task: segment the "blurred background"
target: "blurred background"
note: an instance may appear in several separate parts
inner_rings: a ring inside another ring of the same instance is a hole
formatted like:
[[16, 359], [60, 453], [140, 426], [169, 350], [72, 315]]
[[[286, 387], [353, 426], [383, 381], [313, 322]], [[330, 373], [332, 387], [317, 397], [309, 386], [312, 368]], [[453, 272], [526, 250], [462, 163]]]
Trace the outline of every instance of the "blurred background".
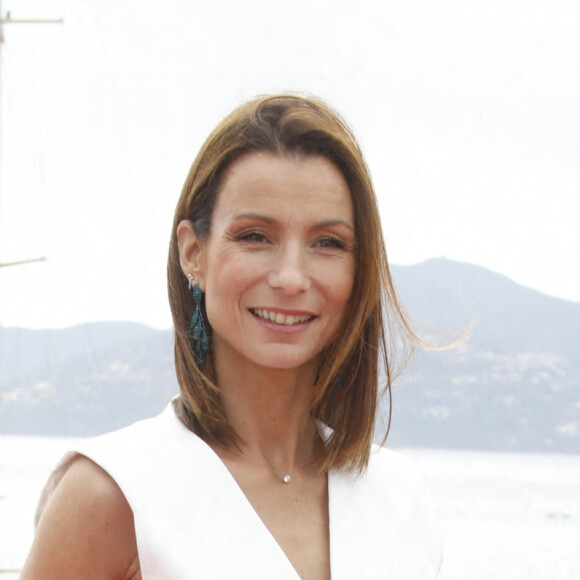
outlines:
[[54, 328], [95, 320], [133, 320], [164, 329], [170, 326], [165, 287], [165, 264], [173, 208], [192, 160], [212, 128], [230, 109], [256, 94], [287, 90], [315, 93], [331, 102], [355, 128], [367, 157], [379, 197], [390, 258], [395, 264], [411, 264], [438, 256], [478, 264], [542, 292], [570, 300], [580, 301], [580, 237], [577, 230], [577, 193], [580, 189], [580, 66], [580, 6], [572, 0], [462, 2], [458, 1], [298, 0], [293, 2], [174, 0], [158, 3], [129, 0], [2, 0], [12, 19], [63, 19], [63, 24], [4, 24], [1, 77], [0, 262], [46, 255], [46, 263], [2, 269], [0, 283], [0, 320], [3, 325]]
[[[313, 93], [330, 102], [354, 127], [373, 175], [395, 282], [411, 314], [427, 328], [453, 333], [477, 320], [468, 342], [447, 353], [418, 352], [394, 390], [394, 419], [389, 445], [408, 448], [429, 480], [448, 544], [443, 579], [579, 578], [580, 486], [580, 236], [578, 232], [580, 167], [580, 5], [573, 0], [491, 0], [483, 3], [454, 0], [304, 0], [269, 2], [262, 0], [139, 0], [1, 0], [3, 42], [0, 48], [0, 385], [0, 579], [15, 578], [31, 541], [33, 505], [48, 471], [71, 441], [62, 437], [93, 435], [158, 412], [176, 391], [165, 270], [173, 210], [189, 167], [202, 143], [218, 121], [234, 107], [257, 94], [285, 91]], [[542, 556], [536, 548], [539, 536], [547, 553]], [[7, 265], [36, 258], [45, 259], [21, 265]]]

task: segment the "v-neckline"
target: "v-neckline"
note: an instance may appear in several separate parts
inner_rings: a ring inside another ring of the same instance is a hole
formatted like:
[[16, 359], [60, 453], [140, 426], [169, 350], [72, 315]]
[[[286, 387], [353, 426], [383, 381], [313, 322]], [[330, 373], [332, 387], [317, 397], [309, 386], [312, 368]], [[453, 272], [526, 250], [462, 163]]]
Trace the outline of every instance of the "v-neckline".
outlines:
[[[239, 498], [238, 504], [245, 506], [246, 517], [253, 521], [255, 526], [261, 529], [264, 538], [269, 538], [269, 543], [273, 544], [275, 550], [280, 554], [280, 560], [285, 562], [289, 574], [294, 575], [297, 580], [302, 579], [281, 545], [260, 516], [236, 479], [225, 463], [215, 450], [206, 442], [198, 436], [194, 434], [195, 438], [199, 441], [214, 465], [217, 472], [222, 474], [222, 481], [228, 482], [228, 486]], [[331, 493], [332, 487], [331, 482], [332, 476], [332, 472], [328, 471], [326, 480], [327, 490], [329, 547], [329, 565], [332, 578], [332, 528], [331, 524], [332, 520], [331, 507], [333, 503], [331, 500]], [[321, 424], [318, 427], [320, 433], [323, 438], [327, 435], [328, 426]], [[183, 428], [188, 430], [176, 416], [177, 421]]]

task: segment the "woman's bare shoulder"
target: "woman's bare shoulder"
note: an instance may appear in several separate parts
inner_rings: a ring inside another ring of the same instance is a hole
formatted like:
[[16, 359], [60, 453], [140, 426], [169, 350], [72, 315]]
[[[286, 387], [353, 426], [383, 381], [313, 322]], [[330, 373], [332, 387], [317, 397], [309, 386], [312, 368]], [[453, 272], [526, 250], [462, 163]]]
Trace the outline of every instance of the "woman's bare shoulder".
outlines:
[[77, 456], [72, 462], [44, 507], [39, 520], [33, 545], [21, 575], [21, 580], [82, 578], [87, 579], [140, 579], [140, 574], [132, 510], [122, 492], [113, 479], [97, 465], [83, 456]]

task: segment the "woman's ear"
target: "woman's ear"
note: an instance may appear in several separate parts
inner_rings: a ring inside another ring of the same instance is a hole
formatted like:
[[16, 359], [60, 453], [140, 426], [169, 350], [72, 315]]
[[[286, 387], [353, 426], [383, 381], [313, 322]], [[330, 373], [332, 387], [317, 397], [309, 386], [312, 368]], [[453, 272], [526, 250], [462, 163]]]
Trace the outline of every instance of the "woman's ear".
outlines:
[[206, 257], [205, 250], [206, 244], [196, 233], [190, 220], [182, 220], [178, 225], [176, 230], [180, 265], [185, 276], [191, 274], [200, 287], [203, 292], [205, 284]]

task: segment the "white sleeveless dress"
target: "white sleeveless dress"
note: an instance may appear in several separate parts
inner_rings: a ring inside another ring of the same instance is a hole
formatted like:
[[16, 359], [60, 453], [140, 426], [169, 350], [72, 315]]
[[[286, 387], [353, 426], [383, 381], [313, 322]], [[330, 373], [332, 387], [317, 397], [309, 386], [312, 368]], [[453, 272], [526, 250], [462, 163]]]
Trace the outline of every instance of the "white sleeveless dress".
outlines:
[[[211, 448], [182, 424], [170, 405], [159, 416], [84, 442], [66, 456], [51, 475], [39, 503], [44, 506], [77, 453], [88, 457], [112, 476], [124, 494], [134, 514], [137, 544], [143, 580], [252, 579], [299, 580], [299, 576], [226, 467]], [[405, 459], [393, 452], [374, 447], [367, 472], [358, 478], [346, 472], [332, 471], [328, 475], [331, 574], [333, 580], [429, 580], [437, 578], [442, 558], [442, 550], [421, 479]]]

